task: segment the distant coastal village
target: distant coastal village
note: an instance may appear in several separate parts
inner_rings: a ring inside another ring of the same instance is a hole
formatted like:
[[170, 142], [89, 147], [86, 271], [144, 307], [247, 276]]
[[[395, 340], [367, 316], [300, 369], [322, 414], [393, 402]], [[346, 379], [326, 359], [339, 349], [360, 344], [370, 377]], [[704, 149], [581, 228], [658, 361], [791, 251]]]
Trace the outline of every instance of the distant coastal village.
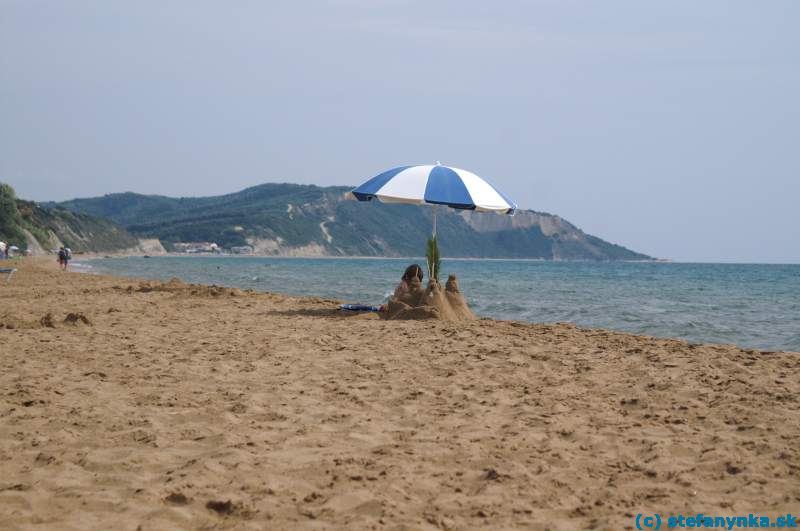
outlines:
[[244, 255], [250, 255], [254, 254], [254, 247], [249, 245], [235, 246], [225, 249], [216, 243], [212, 242], [177, 242], [172, 244], [172, 249], [174, 253], [185, 254], [223, 254], [227, 252], [231, 254]]

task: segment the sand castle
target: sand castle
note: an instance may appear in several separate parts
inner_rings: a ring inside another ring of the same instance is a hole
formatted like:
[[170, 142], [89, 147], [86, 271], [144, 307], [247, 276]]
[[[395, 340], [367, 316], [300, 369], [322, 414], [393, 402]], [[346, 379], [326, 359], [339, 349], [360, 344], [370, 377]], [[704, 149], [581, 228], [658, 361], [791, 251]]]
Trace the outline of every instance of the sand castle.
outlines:
[[387, 319], [438, 319], [452, 321], [474, 320], [476, 319], [459, 289], [456, 276], [451, 274], [448, 279], [443, 290], [439, 281], [433, 279], [429, 281], [427, 288], [423, 288], [421, 281], [415, 277], [409, 282], [409, 292], [400, 297], [392, 297], [387, 304], [387, 311], [382, 315]]

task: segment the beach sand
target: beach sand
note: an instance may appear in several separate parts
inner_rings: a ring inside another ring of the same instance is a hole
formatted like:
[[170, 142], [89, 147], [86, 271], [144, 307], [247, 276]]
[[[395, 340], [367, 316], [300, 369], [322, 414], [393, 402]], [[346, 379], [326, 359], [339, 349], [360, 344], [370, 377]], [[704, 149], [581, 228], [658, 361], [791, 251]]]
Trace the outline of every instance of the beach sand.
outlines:
[[461, 323], [377, 320], [374, 315], [339, 316], [334, 301], [60, 272], [52, 259], [24, 261], [10, 284], [0, 286], [0, 528], [5, 529], [435, 529], [633, 529], [636, 513], [738, 515], [800, 513], [800, 355], [643, 337], [565, 325], [533, 325], [484, 319]]

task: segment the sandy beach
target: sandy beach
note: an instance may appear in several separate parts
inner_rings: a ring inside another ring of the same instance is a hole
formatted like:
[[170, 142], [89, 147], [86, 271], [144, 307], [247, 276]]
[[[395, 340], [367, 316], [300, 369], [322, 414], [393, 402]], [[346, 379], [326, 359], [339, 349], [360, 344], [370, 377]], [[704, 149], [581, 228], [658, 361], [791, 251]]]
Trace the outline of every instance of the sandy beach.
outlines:
[[0, 529], [468, 529], [634, 529], [637, 513], [735, 515], [800, 513], [800, 355], [660, 339], [571, 326], [499, 322], [381, 321], [374, 315], [341, 316], [336, 301], [247, 292], [241, 290], [60, 272], [51, 258], [14, 262], [19, 271], [0, 291]]

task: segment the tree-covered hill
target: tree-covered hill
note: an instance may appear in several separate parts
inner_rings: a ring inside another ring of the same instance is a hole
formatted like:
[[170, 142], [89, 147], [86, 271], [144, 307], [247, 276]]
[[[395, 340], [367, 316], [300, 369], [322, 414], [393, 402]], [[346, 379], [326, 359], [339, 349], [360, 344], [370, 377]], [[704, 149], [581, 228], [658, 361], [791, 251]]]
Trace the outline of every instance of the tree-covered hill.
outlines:
[[[258, 254], [283, 255], [308, 255], [417, 256], [424, 252], [425, 242], [431, 231], [432, 207], [422, 206], [356, 202], [349, 193], [351, 188], [269, 183], [222, 196], [173, 198], [161, 196], [121, 193], [86, 199], [76, 199], [56, 205], [73, 211], [111, 219], [136, 236], [160, 239], [168, 249], [176, 242], [209, 241], [225, 247], [251, 245]], [[479, 257], [602, 260], [645, 260], [649, 257], [584, 233], [558, 216], [531, 211], [520, 211], [513, 217], [495, 214], [460, 211], [439, 207], [437, 223], [441, 252], [449, 257]]]
[[109, 220], [55, 206], [45, 207], [33, 202], [16, 198], [13, 188], [9, 184], [0, 183], [0, 240], [16, 246], [23, 250], [29, 249], [40, 252], [48, 251], [63, 244], [69, 247], [76, 252], [112, 252], [135, 248], [139, 242], [137, 238], [115, 223]]

